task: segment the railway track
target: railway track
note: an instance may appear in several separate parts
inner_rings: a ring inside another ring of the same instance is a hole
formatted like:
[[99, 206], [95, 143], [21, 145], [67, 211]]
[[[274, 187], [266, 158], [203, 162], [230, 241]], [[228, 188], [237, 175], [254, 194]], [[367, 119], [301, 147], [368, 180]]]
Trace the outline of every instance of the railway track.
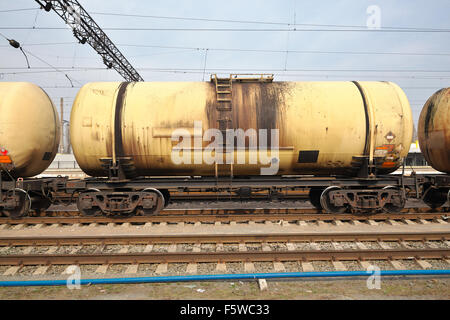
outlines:
[[209, 253], [197, 252], [173, 252], [169, 253], [155, 252], [146, 253], [86, 254], [56, 254], [22, 255], [0, 256], [0, 264], [7, 265], [44, 265], [103, 264], [132, 264], [155, 263], [211, 263], [236, 262], [249, 261], [253, 262], [294, 261], [341, 261], [348, 260], [352, 261], [367, 260], [381, 260], [404, 259], [447, 259], [450, 255], [450, 249], [381, 249], [377, 250], [312, 250], [273, 252], [264, 251], [226, 252], [213, 252]]
[[127, 273], [137, 273], [139, 265], [150, 264], [155, 265], [153, 273], [167, 273], [168, 264], [187, 264], [185, 273], [197, 273], [199, 264], [213, 264], [216, 271], [227, 272], [227, 263], [240, 263], [244, 265], [244, 271], [255, 271], [255, 263], [271, 263], [275, 272], [286, 271], [285, 263], [296, 263], [299, 269], [306, 271], [314, 271], [313, 262], [324, 261], [330, 263], [335, 270], [346, 270], [346, 262], [359, 263], [364, 269], [374, 261], [384, 260], [396, 268], [402, 268], [402, 260], [412, 261], [424, 269], [431, 268], [430, 258], [448, 266], [450, 262], [450, 232], [360, 233], [296, 234], [228, 234], [164, 235], [153, 235], [50, 237], [46, 236], [32, 237], [0, 237], [0, 265], [10, 267], [4, 271], [2, 275], [11, 275], [28, 266], [36, 266], [35, 274], [41, 274], [53, 266], [64, 265], [98, 265], [96, 273], [105, 273], [108, 268], [114, 265], [127, 265]]
[[[172, 274], [171, 265], [182, 269], [181, 273], [242, 272], [265, 271], [316, 271], [317, 263], [328, 264], [327, 270], [359, 270], [367, 268], [369, 264], [382, 262], [396, 269], [406, 268], [403, 264], [413, 264], [418, 268], [433, 268], [439, 265], [442, 270], [450, 267], [450, 231], [431, 232], [424, 226], [410, 230], [403, 228], [404, 232], [381, 232], [376, 228], [366, 232], [304, 233], [293, 232], [256, 234], [230, 234], [198, 234], [147, 234], [72, 236], [47, 236], [36, 230], [37, 236], [22, 236], [11, 232], [0, 235], [0, 276], [19, 274], [24, 270], [29, 274], [44, 275], [52, 270], [53, 274], [64, 274], [67, 265], [79, 265], [81, 269], [94, 267], [96, 273], [104, 273], [112, 269], [130, 274], [142, 272], [156, 274]], [[380, 221], [395, 224], [419, 224], [433, 223], [448, 224], [447, 211], [422, 208], [410, 208], [395, 214], [382, 213], [371, 215], [339, 214], [325, 214], [309, 208], [207, 209], [168, 209], [155, 216], [139, 216], [121, 219], [104, 217], [80, 217], [76, 211], [53, 211], [42, 217], [29, 217], [19, 220], [0, 218], [0, 229], [21, 229], [27, 226], [35, 228], [69, 225], [76, 228], [85, 225], [100, 227], [120, 224], [150, 226], [154, 224], [178, 223], [210, 224], [214, 225], [240, 223], [260, 223], [299, 224], [305, 226], [312, 223], [332, 222], [338, 226], [339, 222], [362, 223], [377, 225]], [[64, 230], [55, 228], [49, 230]]]
[[204, 234], [160, 235], [118, 235], [96, 236], [72, 236], [68, 237], [48, 236], [38, 236], [30, 237], [26, 236], [14, 237], [8, 237], [0, 236], [0, 246], [20, 246], [31, 245], [35, 246], [50, 245], [54, 246], [67, 245], [97, 245], [120, 244], [124, 245], [141, 244], [153, 244], [160, 243], [164, 244], [195, 243], [257, 243], [280, 242], [288, 243], [293, 242], [333, 242], [342, 241], [351, 242], [370, 241], [374, 242], [385, 241], [397, 242], [408, 241], [419, 241], [423, 242], [432, 240], [437, 241], [445, 241], [450, 240], [450, 232], [388, 232], [384, 233], [376, 232], [363, 232], [357, 233], [353, 232], [351, 233], [280, 233], [258, 234]]
[[420, 222], [429, 221], [445, 221], [449, 215], [446, 210], [433, 210], [426, 208], [413, 208], [405, 209], [400, 213], [395, 214], [389, 213], [382, 213], [366, 215], [364, 214], [338, 214], [322, 213], [315, 209], [303, 208], [268, 208], [246, 209], [222, 209], [206, 208], [204, 209], [167, 209], [156, 215], [150, 216], [136, 216], [120, 218], [113, 217], [99, 216], [90, 217], [80, 216], [77, 211], [47, 211], [42, 216], [26, 217], [19, 219], [15, 219], [4, 217], [0, 217], [0, 225], [30, 225], [67, 224], [114, 223], [118, 224], [123, 223], [192, 223], [237, 222], [245, 222], [284, 221], [288, 222], [309, 221], [405, 221], [409, 222], [412, 221]]

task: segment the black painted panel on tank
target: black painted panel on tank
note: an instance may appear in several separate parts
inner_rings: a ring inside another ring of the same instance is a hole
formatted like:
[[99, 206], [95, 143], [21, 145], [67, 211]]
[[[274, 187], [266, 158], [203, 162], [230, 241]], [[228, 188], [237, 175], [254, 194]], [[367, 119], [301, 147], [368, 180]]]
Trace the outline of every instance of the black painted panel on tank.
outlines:
[[298, 162], [299, 163], [316, 163], [318, 159], [319, 151], [320, 150], [306, 150], [302, 151], [299, 151]]

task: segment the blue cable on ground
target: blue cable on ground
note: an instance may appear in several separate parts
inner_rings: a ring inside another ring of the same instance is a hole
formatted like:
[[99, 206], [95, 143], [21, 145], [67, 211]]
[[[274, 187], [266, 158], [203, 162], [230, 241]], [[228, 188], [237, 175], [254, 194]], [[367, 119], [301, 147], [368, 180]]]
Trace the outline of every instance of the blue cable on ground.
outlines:
[[[280, 279], [297, 278], [313, 278], [317, 277], [321, 278], [334, 277], [366, 277], [377, 274], [381, 276], [410, 276], [414, 275], [435, 276], [450, 275], [450, 269], [443, 270], [386, 270], [377, 272], [371, 271], [342, 271], [320, 272], [301, 272], [279, 273], [260, 273], [238, 274], [197, 275], [174, 276], [137, 277], [123, 278], [104, 278], [82, 279], [79, 282], [80, 285], [96, 284], [126, 284], [149, 283], [182, 282], [201, 281], [234, 280]], [[49, 286], [61, 286], [69, 284], [74, 285], [78, 283], [72, 279], [70, 280], [44, 280], [10, 281], [0, 281], [0, 286], [5, 287]]]

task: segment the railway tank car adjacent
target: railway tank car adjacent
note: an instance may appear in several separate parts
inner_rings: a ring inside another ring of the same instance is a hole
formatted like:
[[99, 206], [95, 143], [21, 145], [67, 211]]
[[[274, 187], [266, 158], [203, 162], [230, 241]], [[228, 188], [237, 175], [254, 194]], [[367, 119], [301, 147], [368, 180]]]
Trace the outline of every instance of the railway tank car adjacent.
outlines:
[[[420, 148], [428, 164], [438, 171], [445, 173], [450, 174], [450, 88], [443, 88], [432, 95], [426, 102], [420, 114], [418, 125], [418, 135]], [[426, 187], [423, 198], [424, 202], [431, 206], [439, 206], [445, 203], [450, 197], [450, 191], [445, 182], [443, 183], [435, 183]], [[444, 175], [440, 180], [446, 179]]]
[[423, 108], [420, 115], [418, 125], [418, 134], [420, 149], [429, 165], [438, 171], [450, 174], [450, 88], [443, 88], [435, 93], [428, 99]]
[[[178, 128], [202, 137], [208, 129], [213, 128], [223, 131], [229, 129], [279, 130], [279, 146], [277, 175], [334, 175], [357, 176], [364, 165], [364, 156], [373, 163], [373, 170], [380, 174], [385, 174], [395, 171], [401, 164], [408, 151], [411, 142], [413, 127], [411, 110], [406, 96], [398, 86], [390, 82], [275, 82], [259, 80], [239, 80], [221, 81], [201, 82], [184, 82], [90, 83], [83, 86], [74, 101], [71, 116], [71, 141], [76, 159], [81, 168], [89, 175], [97, 177], [108, 176], [106, 159], [126, 159], [124, 177], [170, 175], [208, 176], [221, 175], [242, 176], [259, 175], [261, 165], [235, 163], [231, 166], [216, 167], [212, 164], [190, 162], [178, 164], [173, 163], [171, 155], [177, 142], [172, 141], [172, 133]], [[247, 144], [244, 151], [234, 150], [236, 159], [237, 153], [244, 152], [247, 160], [251, 151]], [[195, 120], [202, 124], [201, 131], [195, 133]], [[204, 149], [209, 142], [203, 141], [199, 149]], [[196, 146], [192, 145], [194, 155]]]
[[5, 177], [10, 175], [14, 178], [22, 178], [31, 177], [40, 174], [51, 164], [58, 150], [60, 135], [60, 124], [58, 118], [57, 112], [49, 96], [39, 87], [31, 83], [23, 82], [0, 82], [0, 151], [4, 167], [9, 166], [8, 174], [5, 171], [3, 175]]
[[48, 208], [51, 204], [51, 200], [42, 192], [43, 180], [37, 179], [28, 179], [24, 182], [24, 178], [32, 177], [41, 173], [49, 167], [58, 150], [60, 137], [60, 125], [57, 112], [51, 100], [44, 90], [34, 84], [26, 82], [0, 82], [0, 89], [0, 212], [8, 216], [17, 217], [27, 214], [29, 209], [40, 210]]

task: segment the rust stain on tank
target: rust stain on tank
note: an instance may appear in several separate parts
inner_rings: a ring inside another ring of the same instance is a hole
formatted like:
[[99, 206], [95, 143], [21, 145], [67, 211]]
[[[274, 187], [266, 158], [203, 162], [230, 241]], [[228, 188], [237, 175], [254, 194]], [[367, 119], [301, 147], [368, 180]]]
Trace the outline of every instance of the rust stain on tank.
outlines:
[[[286, 138], [283, 132], [283, 127], [286, 103], [285, 102], [285, 95], [289, 93], [289, 84], [285, 82], [267, 83], [256, 83], [233, 83], [232, 90], [232, 100], [231, 123], [233, 129], [242, 129], [245, 131], [249, 129], [254, 129], [258, 132], [259, 129], [267, 129], [269, 147], [271, 142], [270, 135], [270, 129], [280, 129], [280, 146], [286, 145]], [[208, 91], [206, 106], [206, 112], [210, 128], [219, 128], [218, 120], [220, 111], [216, 110], [221, 107], [221, 102], [217, 101], [214, 83], [210, 83]], [[248, 138], [246, 141], [246, 147], [248, 147]]]

